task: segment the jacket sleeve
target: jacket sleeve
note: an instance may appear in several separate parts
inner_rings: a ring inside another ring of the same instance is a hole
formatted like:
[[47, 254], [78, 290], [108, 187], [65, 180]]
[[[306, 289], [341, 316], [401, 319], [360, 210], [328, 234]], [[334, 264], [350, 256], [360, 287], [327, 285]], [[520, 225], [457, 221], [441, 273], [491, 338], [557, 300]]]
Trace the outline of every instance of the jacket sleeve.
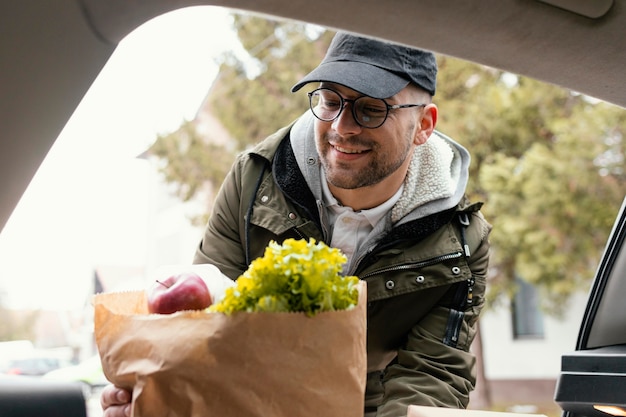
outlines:
[[216, 197], [213, 209], [201, 241], [195, 252], [194, 264], [210, 263], [218, 267], [222, 273], [234, 280], [242, 274], [247, 267], [244, 250], [242, 244], [240, 226], [245, 215], [241, 202], [242, 188], [242, 168], [245, 156], [238, 157], [230, 171], [227, 175]]
[[475, 281], [472, 304], [465, 309], [458, 343], [454, 347], [443, 342], [450, 313], [450, 308], [444, 297], [430, 312], [412, 328], [404, 345], [399, 349], [397, 359], [384, 370], [382, 382], [384, 391], [382, 404], [378, 408], [377, 417], [391, 417], [406, 416], [408, 406], [412, 404], [452, 408], [466, 408], [469, 402], [469, 395], [476, 383], [475, 358], [470, 351], [470, 346], [476, 334], [478, 317], [484, 305], [485, 286], [487, 274], [489, 251], [488, 235], [491, 227], [478, 212], [473, 215], [475, 222], [468, 232], [468, 239], [474, 239], [473, 252], [469, 259], [469, 266]]

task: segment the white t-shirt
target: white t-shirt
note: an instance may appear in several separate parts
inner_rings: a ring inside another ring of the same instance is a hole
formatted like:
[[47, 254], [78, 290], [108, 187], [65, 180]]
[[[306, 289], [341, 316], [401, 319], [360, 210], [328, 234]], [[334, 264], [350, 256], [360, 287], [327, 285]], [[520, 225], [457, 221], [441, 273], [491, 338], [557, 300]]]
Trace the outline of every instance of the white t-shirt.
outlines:
[[395, 204], [402, 194], [403, 184], [390, 199], [378, 206], [370, 209], [355, 211], [352, 208], [341, 205], [338, 201], [332, 194], [328, 186], [323, 169], [321, 169], [321, 178], [324, 204], [329, 218], [331, 240], [330, 246], [341, 250], [350, 260], [367, 238], [370, 233], [376, 225]]

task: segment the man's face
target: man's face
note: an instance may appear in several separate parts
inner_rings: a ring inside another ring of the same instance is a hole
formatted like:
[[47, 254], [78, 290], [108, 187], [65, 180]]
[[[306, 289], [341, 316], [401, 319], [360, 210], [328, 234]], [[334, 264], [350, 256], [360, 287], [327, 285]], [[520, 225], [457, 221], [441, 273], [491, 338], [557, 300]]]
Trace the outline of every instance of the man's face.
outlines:
[[[346, 189], [353, 189], [375, 185], [388, 178], [404, 179], [415, 145], [423, 142], [419, 137], [422, 108], [415, 108], [391, 110], [383, 125], [374, 129], [364, 128], [357, 124], [352, 114], [351, 103], [348, 103], [337, 119], [331, 122], [326, 122], [316, 119], [315, 131], [316, 137], [316, 145], [328, 182], [335, 187]], [[410, 89], [406, 88], [392, 97], [385, 100], [391, 105], [397, 104], [420, 103]], [[354, 100], [362, 95], [357, 92], [337, 84], [323, 82], [322, 86], [336, 91], [345, 99]]]

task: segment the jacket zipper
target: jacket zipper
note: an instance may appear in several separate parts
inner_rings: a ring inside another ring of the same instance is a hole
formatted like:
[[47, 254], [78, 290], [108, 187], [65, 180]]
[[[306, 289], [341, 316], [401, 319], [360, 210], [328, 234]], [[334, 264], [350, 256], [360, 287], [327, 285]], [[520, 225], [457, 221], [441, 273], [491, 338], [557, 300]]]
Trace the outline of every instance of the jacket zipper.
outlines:
[[463, 256], [463, 252], [456, 252], [442, 255], [423, 261], [415, 263], [388, 267], [379, 269], [360, 276], [361, 280], [367, 278], [371, 276], [394, 271], [414, 269], [420, 268], [432, 265], [448, 260], [460, 258]]
[[301, 233], [296, 227], [293, 227], [292, 229], [296, 235], [297, 234], [300, 238], [301, 239], [306, 240], [310, 239], [310, 238]]

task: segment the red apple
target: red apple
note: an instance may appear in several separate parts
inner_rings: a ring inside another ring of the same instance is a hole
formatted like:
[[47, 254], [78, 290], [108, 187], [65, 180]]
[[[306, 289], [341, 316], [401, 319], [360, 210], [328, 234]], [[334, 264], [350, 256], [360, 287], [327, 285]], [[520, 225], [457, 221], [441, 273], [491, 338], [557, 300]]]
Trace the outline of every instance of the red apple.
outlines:
[[212, 304], [212, 298], [209, 290], [205, 282], [201, 277], [194, 273], [187, 272], [169, 276], [166, 280], [156, 281], [147, 291], [147, 295], [148, 309], [150, 313], [169, 314], [179, 311], [190, 310], [204, 310]]

